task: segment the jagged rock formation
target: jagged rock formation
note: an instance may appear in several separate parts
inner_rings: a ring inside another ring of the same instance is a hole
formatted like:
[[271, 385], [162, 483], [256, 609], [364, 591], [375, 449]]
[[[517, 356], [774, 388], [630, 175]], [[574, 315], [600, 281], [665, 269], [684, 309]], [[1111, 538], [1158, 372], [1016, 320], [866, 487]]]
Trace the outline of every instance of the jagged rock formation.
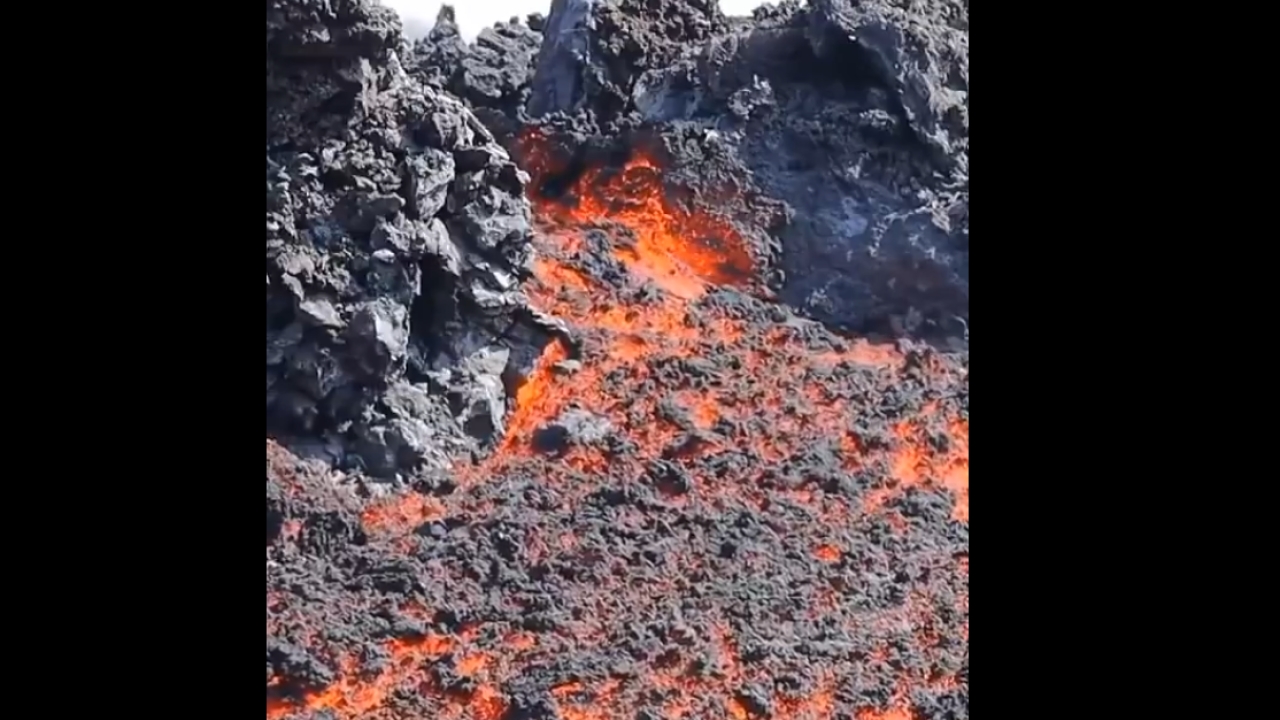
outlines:
[[449, 464], [449, 458], [501, 438], [507, 405], [504, 381], [525, 369], [552, 326], [529, 309], [518, 285], [531, 264], [529, 206], [524, 194], [525, 176], [474, 114], [455, 97], [411, 78], [398, 59], [405, 50], [393, 12], [361, 0], [268, 1], [267, 64], [267, 428], [283, 439], [305, 440], [308, 452], [322, 451], [339, 465], [383, 477]]
[[501, 24], [463, 43], [447, 8], [427, 36], [407, 42], [393, 13], [364, 0], [269, 0], [267, 149], [268, 423], [267, 466], [267, 720], [696, 720], [723, 717], [757, 720], [965, 720], [968, 716], [968, 0], [816, 0], [760, 9], [750, 18], [725, 17], [712, 0], [553, 0], [548, 17]]
[[503, 143], [509, 143], [527, 116], [524, 109], [527, 102], [537, 54], [542, 42], [541, 28], [543, 20], [540, 15], [531, 15], [526, 26], [515, 19], [482, 30], [473, 43], [467, 43], [461, 38], [451, 6], [443, 6], [430, 32], [415, 42], [408, 68], [412, 74], [433, 87], [445, 90], [466, 101], [480, 119]]
[[464, 43], [447, 6], [427, 36], [411, 44], [402, 39], [395, 14], [375, 5], [349, 0], [335, 4], [271, 2], [268, 13], [268, 416], [273, 431], [319, 443], [337, 462], [384, 476], [423, 465], [446, 466], [449, 455], [482, 448], [500, 433], [506, 406], [503, 382], [525, 366], [549, 327], [525, 308], [517, 285], [528, 269], [530, 224], [522, 176], [499, 145], [514, 149], [520, 129], [542, 127], [570, 153], [642, 142], [661, 147], [668, 162], [667, 184], [685, 195], [687, 203], [727, 216], [752, 242], [760, 267], [782, 300], [824, 323], [863, 334], [916, 337], [960, 347], [967, 337], [968, 217], [967, 11], [949, 1], [821, 0], [807, 10], [794, 2], [758, 11], [753, 19], [725, 18], [711, 0], [671, 0], [657, 16], [638, 0], [554, 0], [549, 17], [499, 24]]

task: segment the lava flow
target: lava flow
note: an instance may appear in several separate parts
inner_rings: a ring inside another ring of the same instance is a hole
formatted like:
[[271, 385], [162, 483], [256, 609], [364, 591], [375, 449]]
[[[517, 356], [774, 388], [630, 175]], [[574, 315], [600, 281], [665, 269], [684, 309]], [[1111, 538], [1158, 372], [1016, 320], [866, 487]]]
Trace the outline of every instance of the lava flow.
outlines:
[[[553, 342], [518, 391], [505, 438], [489, 459], [459, 469], [446, 490], [373, 502], [361, 510], [362, 526], [343, 530], [363, 547], [351, 560], [353, 579], [322, 597], [268, 597], [275, 637], [291, 637], [311, 681], [268, 677], [268, 718], [454, 718], [458, 720], [699, 720], [715, 718], [793, 720], [903, 720], [965, 716], [968, 702], [968, 459], [967, 364], [942, 354], [841, 338], [756, 293], [751, 248], [726, 222], [682, 209], [663, 190], [657, 160], [640, 154], [619, 170], [583, 174], [567, 201], [535, 200], [542, 229], [535, 278], [527, 289], [534, 306], [567, 322], [570, 338]], [[381, 639], [368, 645], [315, 625], [322, 618]], [[307, 527], [284, 530], [302, 543]]]

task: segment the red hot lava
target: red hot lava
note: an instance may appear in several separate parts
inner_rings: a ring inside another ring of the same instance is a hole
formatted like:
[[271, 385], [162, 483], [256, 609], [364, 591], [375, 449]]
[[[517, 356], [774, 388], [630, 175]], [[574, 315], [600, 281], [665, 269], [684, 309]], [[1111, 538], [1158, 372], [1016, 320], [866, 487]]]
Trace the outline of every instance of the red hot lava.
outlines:
[[[967, 387], [967, 361], [842, 338], [753, 296], [751, 252], [727, 222], [678, 208], [663, 191], [655, 160], [641, 153], [619, 172], [588, 171], [573, 188], [574, 206], [538, 198], [534, 207], [542, 225], [535, 279], [527, 290], [534, 305], [570, 325], [576, 348], [554, 341], [518, 390], [504, 442], [485, 462], [457, 468], [458, 491], [440, 497], [415, 494], [365, 507], [361, 519], [371, 542], [423, 559], [424, 583], [438, 583], [453, 605], [474, 597], [488, 609], [450, 627], [425, 600], [405, 600], [396, 612], [422, 622], [419, 630], [381, 641], [379, 663], [339, 655], [331, 684], [288, 696], [269, 693], [268, 717], [403, 718], [612, 720], [729, 718], [907, 720], [943, 714], [947, 706], [967, 705], [968, 421], [957, 391]], [[503, 522], [521, 530], [512, 564], [542, 590], [487, 589], [464, 559], [443, 554], [419, 528], [451, 521], [453, 536], [472, 542]], [[555, 623], [516, 621], [548, 603], [558, 604]], [[549, 448], [538, 436], [558, 426], [563, 440]], [[516, 506], [536, 493], [537, 508]]]

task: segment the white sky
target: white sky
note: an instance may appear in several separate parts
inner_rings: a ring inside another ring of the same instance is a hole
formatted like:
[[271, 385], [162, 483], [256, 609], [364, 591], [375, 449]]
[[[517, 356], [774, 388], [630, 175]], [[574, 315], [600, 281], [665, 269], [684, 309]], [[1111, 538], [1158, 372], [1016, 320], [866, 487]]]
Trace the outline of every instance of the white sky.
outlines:
[[[453, 4], [461, 34], [470, 41], [480, 30], [498, 21], [505, 21], [513, 17], [523, 18], [532, 12], [548, 13], [552, 0], [453, 0]], [[415, 36], [426, 32], [433, 24], [440, 5], [440, 0], [381, 0], [382, 4], [389, 6], [397, 10], [405, 24], [406, 35]], [[728, 15], [748, 15], [756, 7], [766, 4], [766, 0], [718, 0], [722, 9]]]

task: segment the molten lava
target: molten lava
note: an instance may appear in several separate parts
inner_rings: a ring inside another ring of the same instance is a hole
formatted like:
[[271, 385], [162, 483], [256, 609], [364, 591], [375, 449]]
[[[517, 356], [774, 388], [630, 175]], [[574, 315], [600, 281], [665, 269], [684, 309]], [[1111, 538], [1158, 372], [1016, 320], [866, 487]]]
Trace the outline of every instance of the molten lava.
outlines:
[[[452, 518], [475, 525], [506, 511], [507, 496], [483, 494], [502, 478], [534, 477], [547, 512], [565, 518], [563, 532], [529, 524], [518, 542], [520, 562], [576, 588], [554, 629], [477, 619], [451, 633], [423, 632], [383, 640], [378, 663], [337, 656], [333, 683], [285, 697], [268, 684], [268, 719], [328, 710], [333, 718], [422, 718], [423, 703], [437, 719], [502, 720], [529, 697], [541, 697], [561, 720], [694, 720], [726, 718], [905, 720], [919, 716], [918, 693], [944, 698], [963, 681], [952, 658], [967, 644], [967, 559], [939, 549], [936, 558], [921, 540], [922, 527], [968, 526], [968, 422], [952, 392], [964, 371], [935, 356], [835, 337], [822, 328], [771, 307], [755, 293], [751, 247], [727, 222], [682, 209], [667, 198], [655, 159], [639, 154], [622, 170], [587, 172], [571, 192], [577, 203], [537, 199], [539, 256], [528, 292], [534, 306], [567, 322], [572, 338], [553, 341], [517, 392], [505, 439], [489, 459], [457, 470], [458, 491], [441, 497], [412, 494], [363, 509], [364, 530], [411, 553], [421, 540], [415, 529]], [[574, 529], [574, 520], [601, 491], [646, 501], [614, 503], [607, 526], [614, 545]], [[670, 619], [658, 632], [667, 645], [631, 651], [628, 668], [587, 667], [615, 647], [647, 648], [630, 633], [658, 616]], [[521, 680], [565, 660], [563, 648], [572, 648], [575, 662], [564, 681], [538, 689]], [[440, 567], [442, 582], [477, 588], [476, 572], [459, 559], [456, 567]], [[410, 605], [397, 610], [428, 625], [441, 608]], [[712, 518], [736, 518], [744, 534], [727, 539]], [[919, 545], [917, 560], [902, 564], [893, 554], [904, 542]], [[514, 591], [501, 607], [546, 602]], [[898, 597], [884, 590], [891, 580], [917, 588]], [[863, 687], [875, 673], [893, 678], [888, 686]], [[560, 428], [555, 444], [539, 441], [549, 428]], [[791, 583], [768, 583], [778, 573], [793, 573]], [[660, 535], [667, 540], [645, 547], [638, 538]]]

